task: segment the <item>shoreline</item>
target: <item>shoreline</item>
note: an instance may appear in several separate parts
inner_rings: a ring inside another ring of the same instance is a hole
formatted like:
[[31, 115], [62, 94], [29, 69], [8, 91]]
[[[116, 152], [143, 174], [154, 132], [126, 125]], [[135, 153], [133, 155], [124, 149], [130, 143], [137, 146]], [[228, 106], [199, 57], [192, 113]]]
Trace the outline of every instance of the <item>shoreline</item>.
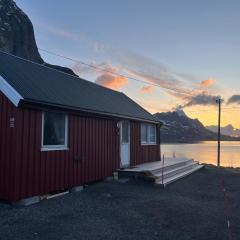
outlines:
[[[196, 141], [192, 140], [192, 141], [190, 140], [188, 141], [161, 141], [161, 145], [164, 144], [194, 144], [206, 142], [217, 142], [215, 143], [219, 142], [216, 140], [200, 140]], [[240, 139], [239, 141], [235, 140], [221, 140], [221, 142], [239, 142], [240, 144]]]

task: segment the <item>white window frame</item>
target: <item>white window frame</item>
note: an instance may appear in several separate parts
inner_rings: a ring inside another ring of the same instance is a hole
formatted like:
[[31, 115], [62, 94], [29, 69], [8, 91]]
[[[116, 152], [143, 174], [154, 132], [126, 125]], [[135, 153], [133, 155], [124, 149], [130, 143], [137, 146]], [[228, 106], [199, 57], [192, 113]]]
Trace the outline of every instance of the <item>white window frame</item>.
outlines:
[[63, 145], [45, 145], [43, 144], [44, 136], [44, 117], [45, 113], [49, 112], [51, 111], [43, 111], [42, 114], [42, 126], [41, 143], [41, 151], [50, 151], [65, 150], [69, 150], [68, 145], [68, 116], [69, 115], [65, 114], [65, 144]]
[[[140, 138], [141, 142], [141, 145], [148, 145], [148, 124], [144, 123], [141, 123], [140, 130], [141, 131], [140, 134], [141, 140]], [[147, 128], [147, 141], [142, 141], [142, 125], [145, 125]]]
[[[148, 127], [148, 140], [149, 144], [156, 145], [157, 134], [156, 129], [156, 125], [154, 124], [149, 124]], [[155, 136], [155, 140], [154, 141], [150, 141], [150, 127], [153, 126], [154, 126]]]
[[[147, 142], [141, 140], [141, 145], [156, 145], [157, 143], [157, 137], [156, 126], [155, 124], [141, 123], [141, 128], [140, 128], [142, 132], [142, 125], [146, 125], [147, 127]], [[150, 141], [150, 126], [154, 126], [155, 132], [155, 141]], [[140, 135], [141, 137], [141, 134]]]
[[122, 139], [122, 134], [123, 126], [122, 128], [123, 122], [122, 120], [121, 122], [121, 134], [120, 132], [121, 140], [121, 144], [130, 144], [130, 122], [126, 120], [123, 121], [127, 122], [128, 126], [128, 142], [123, 142]]

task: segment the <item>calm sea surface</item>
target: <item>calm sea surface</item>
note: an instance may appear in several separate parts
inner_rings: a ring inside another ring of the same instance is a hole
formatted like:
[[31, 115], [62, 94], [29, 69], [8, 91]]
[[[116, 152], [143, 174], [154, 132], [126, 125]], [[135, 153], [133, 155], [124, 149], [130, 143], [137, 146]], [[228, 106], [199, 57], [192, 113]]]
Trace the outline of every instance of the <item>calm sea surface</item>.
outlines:
[[[191, 144], [163, 144], [161, 145], [162, 153], [163, 154], [167, 157], [171, 157], [175, 154], [176, 157], [180, 157], [193, 158], [193, 159], [202, 163], [207, 163], [216, 165], [217, 161], [217, 142], [199, 142], [201, 143]], [[221, 142], [221, 166], [234, 167], [240, 167], [240, 142]]]

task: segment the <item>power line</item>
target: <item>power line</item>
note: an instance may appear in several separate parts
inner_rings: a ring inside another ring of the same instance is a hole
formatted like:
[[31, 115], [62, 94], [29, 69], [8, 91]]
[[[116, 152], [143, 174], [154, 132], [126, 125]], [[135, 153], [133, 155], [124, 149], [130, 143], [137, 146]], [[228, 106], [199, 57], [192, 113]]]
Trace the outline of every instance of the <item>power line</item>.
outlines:
[[[142, 83], [155, 86], [158, 87], [167, 89], [171, 91], [175, 91], [172, 88], [164, 86], [164, 87], [156, 83], [151, 82], [143, 80], [127, 75], [115, 72], [92, 64], [87, 63], [81, 60], [76, 59], [59, 54], [52, 51], [41, 48], [38, 48], [38, 50], [52, 55], [66, 59], [75, 63], [76, 63], [87, 66], [94, 69], [98, 71], [106, 72], [114, 75], [126, 78]], [[235, 109], [240, 110], [240, 107], [224, 107], [221, 109]], [[184, 92], [183, 95], [188, 95], [193, 96], [191, 93]], [[199, 110], [195, 112], [204, 111], [208, 111], [208, 110]], [[189, 110], [188, 112], [190, 112]]]
[[[45, 52], [52, 55], [66, 59], [70, 61], [84, 65], [97, 70], [99, 71], [108, 72], [108, 73], [122, 77], [124, 77], [132, 80], [146, 84], [156, 86], [162, 88], [168, 89], [169, 90], [174, 91], [172, 88], [164, 87], [156, 83], [146, 81], [136, 78], [126, 75], [114, 72], [115, 71], [108, 70], [108, 69], [93, 65], [80, 60], [65, 56], [61, 54], [56, 53], [52, 51], [41, 48], [38, 48], [39, 51]], [[212, 110], [190, 110], [186, 110], [186, 112], [190, 113], [207, 112], [212, 112]], [[231, 110], [231, 109], [236, 111], [240, 110], [240, 107], [224, 107], [221, 109], [226, 110]], [[193, 96], [191, 93], [187, 93], [185, 92], [181, 94], [183, 94]]]
[[53, 55], [63, 58], [64, 58], [73, 62], [81, 64], [89, 67], [92, 68], [96, 69], [96, 70], [105, 72], [116, 75], [122, 77], [128, 78], [133, 80], [135, 81], [142, 82], [148, 84], [154, 85], [162, 88], [163, 87], [157, 84], [142, 80], [135, 78], [133, 78], [133, 77], [118, 73], [115, 72], [101, 67], [90, 64], [87, 63], [80, 60], [75, 59], [68, 57], [65, 56], [51, 51], [40, 48], [38, 48], [39, 50], [47, 53]]
[[[106, 72], [114, 75], [126, 78], [139, 82], [150, 85], [156, 86], [158, 87], [167, 89], [171, 91], [175, 91], [172, 88], [165, 86], [164, 87], [156, 83], [151, 82], [143, 80], [127, 75], [119, 73], [117, 73], [113, 71], [91, 64], [85, 62], [77, 59], [74, 59], [70, 57], [64, 56], [64, 55], [53, 52], [52, 51], [41, 48], [38, 48], [39, 51], [45, 52], [52, 55], [66, 59], [70, 61], [84, 65], [97, 70], [100, 71]], [[188, 95], [192, 96], [192, 94], [190, 93], [184, 92], [183, 95]]]

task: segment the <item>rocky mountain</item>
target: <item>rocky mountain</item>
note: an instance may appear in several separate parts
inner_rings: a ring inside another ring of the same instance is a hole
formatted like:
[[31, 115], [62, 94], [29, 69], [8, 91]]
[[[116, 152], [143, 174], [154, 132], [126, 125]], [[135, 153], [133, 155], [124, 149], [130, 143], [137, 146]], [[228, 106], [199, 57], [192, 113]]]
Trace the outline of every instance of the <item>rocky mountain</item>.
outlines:
[[71, 69], [60, 66], [52, 65], [44, 62], [39, 53], [36, 43], [34, 33], [33, 26], [30, 20], [26, 14], [19, 8], [13, 0], [0, 0], [0, 50], [4, 51], [23, 58], [51, 67], [70, 74], [75, 75]]
[[[215, 133], [206, 128], [198, 119], [192, 119], [187, 116], [182, 110], [172, 111], [174, 112], [157, 113], [153, 115], [163, 123], [163, 125], [161, 129], [161, 136], [162, 142], [188, 142], [207, 141], [217, 140], [217, 133]], [[221, 138], [223, 140], [240, 140], [229, 136], [222, 135]]]
[[[235, 128], [230, 124], [222, 127], [221, 128], [221, 132], [222, 134], [234, 137], [240, 137], [240, 129], [237, 129]], [[218, 130], [218, 126], [212, 125], [208, 126], [205, 127], [211, 131], [216, 133]]]

